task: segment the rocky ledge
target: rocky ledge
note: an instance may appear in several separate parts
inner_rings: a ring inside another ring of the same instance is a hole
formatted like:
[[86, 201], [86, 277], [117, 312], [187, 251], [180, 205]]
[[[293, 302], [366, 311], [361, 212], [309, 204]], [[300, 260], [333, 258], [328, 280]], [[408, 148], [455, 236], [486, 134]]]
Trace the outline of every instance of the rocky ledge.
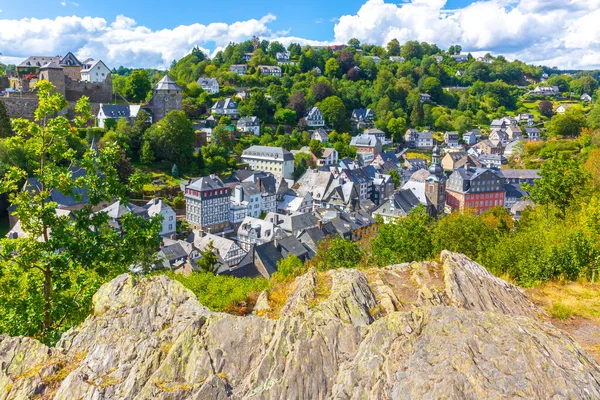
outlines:
[[440, 263], [427, 262], [396, 265], [374, 271], [337, 270], [326, 273], [309, 272], [295, 281], [284, 305], [278, 306], [263, 293], [255, 309], [256, 315], [241, 317], [208, 311], [184, 286], [163, 276], [139, 280], [126, 274], [103, 286], [94, 297], [94, 314], [79, 326], [65, 333], [54, 349], [31, 339], [0, 336], [0, 399], [321, 399], [554, 398], [600, 398], [600, 366], [567, 335], [541, 319], [543, 313], [517, 288], [497, 278], [465, 256], [444, 251]]

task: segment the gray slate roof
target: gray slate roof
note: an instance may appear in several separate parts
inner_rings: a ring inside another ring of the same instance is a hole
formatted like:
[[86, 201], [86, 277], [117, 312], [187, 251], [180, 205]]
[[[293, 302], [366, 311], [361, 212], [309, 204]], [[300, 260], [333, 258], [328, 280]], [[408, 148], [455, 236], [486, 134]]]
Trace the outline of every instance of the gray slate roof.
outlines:
[[180, 86], [167, 75], [166, 75], [154, 86], [153, 90], [160, 90], [158, 91], [167, 90], [177, 90], [181, 91], [182, 90]]

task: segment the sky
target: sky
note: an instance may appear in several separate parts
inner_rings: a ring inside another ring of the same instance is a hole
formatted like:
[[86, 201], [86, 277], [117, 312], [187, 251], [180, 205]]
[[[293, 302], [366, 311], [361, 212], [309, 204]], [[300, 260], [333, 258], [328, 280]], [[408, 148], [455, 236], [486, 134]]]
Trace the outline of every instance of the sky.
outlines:
[[292, 42], [317, 45], [346, 43], [350, 38], [385, 46], [391, 39], [427, 41], [443, 48], [460, 43], [464, 52], [502, 54], [508, 58], [563, 69], [600, 69], [600, 0], [403, 0], [399, 2], [380, 0], [305, 0], [301, 2], [253, 0], [231, 0], [227, 2], [170, 0], [166, 1], [144, 0], [30, 0], [24, 1], [0, 0], [0, 62], [16, 64], [31, 55], [63, 55], [70, 51], [82, 59], [92, 58], [101, 59], [111, 68], [122, 65], [128, 67], [168, 68], [172, 61], [186, 55], [196, 44], [210, 55], [232, 42], [241, 42], [255, 35], [268, 40], [277, 40], [286, 45]]

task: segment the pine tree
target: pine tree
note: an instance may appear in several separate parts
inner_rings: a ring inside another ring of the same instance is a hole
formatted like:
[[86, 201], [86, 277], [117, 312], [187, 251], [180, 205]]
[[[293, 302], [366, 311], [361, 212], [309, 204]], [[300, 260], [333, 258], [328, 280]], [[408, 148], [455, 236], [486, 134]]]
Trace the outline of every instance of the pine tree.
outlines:
[[145, 141], [142, 147], [141, 158], [142, 163], [147, 164], [152, 164], [155, 160], [155, 154], [150, 143], [151, 142]]
[[179, 172], [178, 168], [176, 164], [173, 164], [173, 166], [171, 170], [171, 174], [173, 177], [177, 177], [179, 176]]
[[212, 240], [205, 249], [200, 252], [201, 258], [196, 263], [197, 267], [203, 272], [211, 273], [216, 275], [219, 269], [219, 259], [216, 254], [216, 248], [215, 250]]
[[0, 103], [0, 137], [4, 138], [9, 136], [12, 135], [12, 129], [11, 122], [4, 104], [1, 100]]

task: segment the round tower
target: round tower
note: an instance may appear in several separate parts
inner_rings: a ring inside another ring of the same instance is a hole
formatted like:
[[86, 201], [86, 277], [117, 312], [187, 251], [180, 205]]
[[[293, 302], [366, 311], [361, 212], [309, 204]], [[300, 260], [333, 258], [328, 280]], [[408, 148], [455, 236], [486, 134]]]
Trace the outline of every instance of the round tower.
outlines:
[[425, 193], [427, 197], [434, 205], [437, 215], [443, 214], [446, 201], [446, 177], [442, 166], [441, 165], [441, 156], [439, 147], [436, 145], [433, 150], [432, 157], [432, 161], [429, 169], [430, 175], [426, 180], [425, 189]]

